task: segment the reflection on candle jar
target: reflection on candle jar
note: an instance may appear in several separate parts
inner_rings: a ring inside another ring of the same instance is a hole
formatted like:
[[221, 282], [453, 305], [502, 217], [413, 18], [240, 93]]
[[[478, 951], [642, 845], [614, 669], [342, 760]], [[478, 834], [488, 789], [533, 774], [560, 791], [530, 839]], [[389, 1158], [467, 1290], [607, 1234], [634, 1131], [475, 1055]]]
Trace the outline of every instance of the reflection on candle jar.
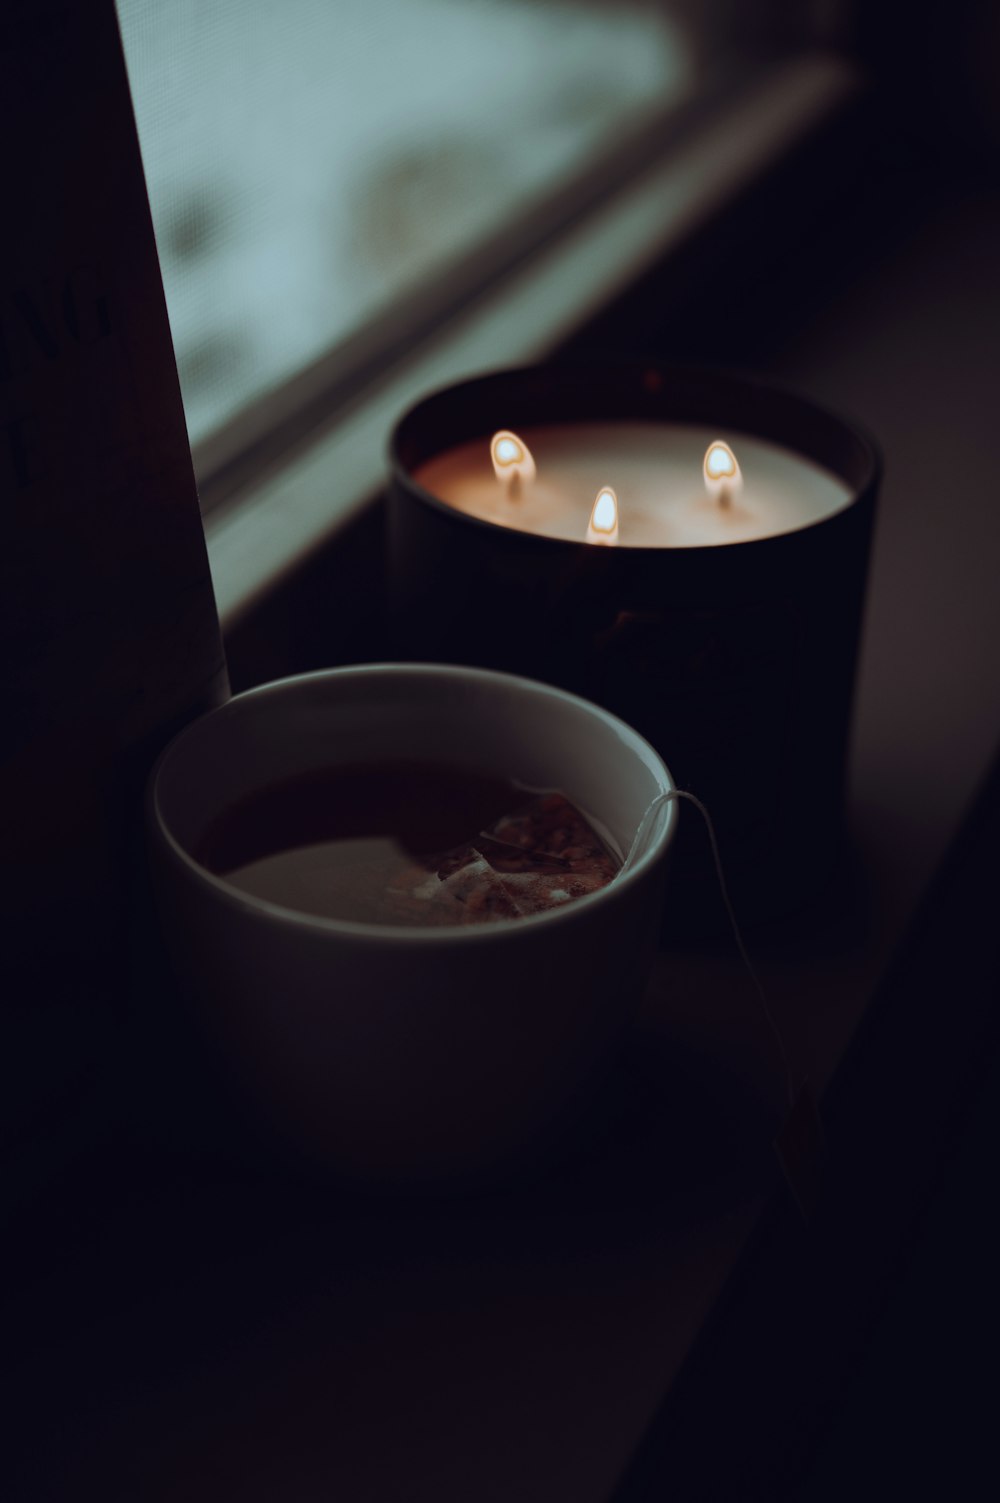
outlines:
[[[393, 435], [390, 498], [390, 577], [396, 650], [400, 656], [504, 668], [567, 687], [612, 709], [642, 732], [714, 815], [734, 899], [746, 917], [786, 911], [816, 893], [833, 864], [842, 832], [845, 755], [879, 467], [875, 446], [853, 425], [796, 395], [719, 373], [647, 366], [543, 367], [482, 377], [429, 397], [404, 416]], [[718, 903], [702, 834], [691, 824], [680, 832], [675, 857], [690, 921], [713, 923]], [[530, 455], [534, 470], [512, 497], [495, 472], [490, 443], [500, 430]]]

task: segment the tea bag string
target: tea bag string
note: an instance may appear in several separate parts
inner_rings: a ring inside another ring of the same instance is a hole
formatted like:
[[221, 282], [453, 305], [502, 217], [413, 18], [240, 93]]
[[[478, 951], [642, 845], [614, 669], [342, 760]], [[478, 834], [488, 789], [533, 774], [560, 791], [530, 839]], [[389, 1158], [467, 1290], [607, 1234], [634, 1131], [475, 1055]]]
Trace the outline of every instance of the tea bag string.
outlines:
[[720, 856], [714, 824], [706, 807], [697, 796], [685, 790], [673, 789], [654, 798], [644, 814], [621, 871], [625, 871], [641, 852], [650, 832], [657, 810], [676, 800], [684, 800], [692, 804], [699, 812], [705, 824], [720, 894], [740, 958], [755, 990], [761, 1011], [775, 1042], [785, 1076], [789, 1104], [795, 1105], [795, 1081], [784, 1039], [770, 1008], [765, 990], [749, 958], [730, 897]]

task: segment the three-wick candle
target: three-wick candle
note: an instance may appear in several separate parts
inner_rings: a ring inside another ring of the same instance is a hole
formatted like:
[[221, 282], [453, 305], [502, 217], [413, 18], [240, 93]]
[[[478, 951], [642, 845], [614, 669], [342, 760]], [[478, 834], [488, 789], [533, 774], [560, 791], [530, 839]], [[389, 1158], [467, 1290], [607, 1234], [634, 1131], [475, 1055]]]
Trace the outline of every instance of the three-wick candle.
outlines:
[[[781, 911], [813, 892], [832, 865], [841, 833], [846, 746], [879, 467], [877, 450], [856, 426], [797, 395], [728, 374], [645, 365], [595, 367], [543, 366], [470, 380], [423, 400], [400, 421], [393, 436], [390, 499], [390, 584], [398, 654], [509, 669], [567, 687], [609, 707], [643, 733], [714, 814], [734, 892], [745, 913]], [[694, 829], [681, 832], [675, 852], [695, 908], [715, 905], [712, 871]]]

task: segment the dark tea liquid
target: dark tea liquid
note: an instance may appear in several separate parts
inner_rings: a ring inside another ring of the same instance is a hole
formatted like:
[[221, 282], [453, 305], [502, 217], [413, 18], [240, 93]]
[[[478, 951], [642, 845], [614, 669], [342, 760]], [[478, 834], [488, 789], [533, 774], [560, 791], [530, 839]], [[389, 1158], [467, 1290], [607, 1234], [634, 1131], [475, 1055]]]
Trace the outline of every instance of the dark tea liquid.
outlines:
[[[197, 855], [203, 865], [246, 893], [310, 915], [377, 924], [428, 926], [511, 918], [577, 897], [611, 879], [620, 864], [577, 811], [558, 795], [535, 795], [514, 783], [459, 766], [403, 760], [323, 769], [269, 786], [226, 811], [210, 829]], [[545, 812], [524, 814], [525, 806]]]

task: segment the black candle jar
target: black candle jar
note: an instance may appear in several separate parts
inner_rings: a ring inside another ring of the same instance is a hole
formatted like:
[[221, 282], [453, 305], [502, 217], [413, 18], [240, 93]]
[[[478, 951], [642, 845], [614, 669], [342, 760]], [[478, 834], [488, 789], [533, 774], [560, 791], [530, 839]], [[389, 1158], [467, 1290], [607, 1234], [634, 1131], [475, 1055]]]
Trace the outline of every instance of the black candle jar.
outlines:
[[[544, 366], [474, 379], [428, 397], [403, 416], [392, 435], [389, 504], [389, 575], [396, 652], [403, 657], [495, 667], [548, 681], [596, 700], [632, 724], [657, 747], [678, 783], [703, 799], [715, 820], [733, 896], [743, 914], [763, 915], [790, 909], [814, 892], [832, 866], [842, 831], [846, 747], [880, 462], [874, 443], [847, 421], [796, 395], [723, 373], [679, 370], [650, 363], [639, 366]], [[694, 547], [600, 547], [516, 530], [460, 512], [423, 488], [413, 476], [428, 461], [473, 439], [487, 446], [496, 429], [618, 422], [698, 424], [738, 443], [741, 435], [770, 442], [819, 466], [844, 483], [850, 494], [842, 508], [819, 520], [773, 536]], [[689, 822], [676, 847], [674, 892], [686, 915], [708, 912], [712, 877], [703, 836]]]

